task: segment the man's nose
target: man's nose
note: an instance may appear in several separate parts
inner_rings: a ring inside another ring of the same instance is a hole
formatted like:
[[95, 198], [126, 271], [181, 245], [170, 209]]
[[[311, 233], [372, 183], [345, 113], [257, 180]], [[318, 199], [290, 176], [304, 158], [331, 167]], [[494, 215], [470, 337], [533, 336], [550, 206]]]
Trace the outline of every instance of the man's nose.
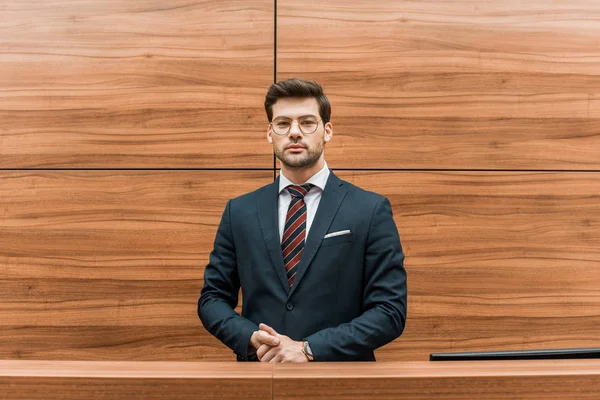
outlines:
[[302, 133], [300, 129], [298, 121], [292, 121], [288, 135], [293, 136], [297, 136], [302, 135]]

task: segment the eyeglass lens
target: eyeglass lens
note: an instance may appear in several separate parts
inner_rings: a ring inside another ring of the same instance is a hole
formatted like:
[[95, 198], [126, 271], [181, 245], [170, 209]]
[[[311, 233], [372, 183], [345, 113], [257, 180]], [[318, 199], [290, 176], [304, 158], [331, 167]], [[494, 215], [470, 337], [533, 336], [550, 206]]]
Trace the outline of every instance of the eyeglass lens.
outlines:
[[[298, 126], [301, 132], [305, 134], [309, 134], [314, 133], [317, 129], [319, 120], [314, 117], [306, 117], [298, 120]], [[282, 135], [286, 134], [290, 131], [293, 121], [288, 119], [279, 118], [272, 121], [272, 127], [276, 134]]]

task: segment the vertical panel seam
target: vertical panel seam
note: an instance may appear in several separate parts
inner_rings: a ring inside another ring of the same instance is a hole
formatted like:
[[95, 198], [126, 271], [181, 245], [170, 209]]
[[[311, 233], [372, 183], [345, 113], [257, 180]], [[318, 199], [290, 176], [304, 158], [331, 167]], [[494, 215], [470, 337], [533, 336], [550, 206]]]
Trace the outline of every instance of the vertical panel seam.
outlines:
[[[274, 57], [273, 62], [273, 69], [274, 73], [273, 78], [273, 83], [277, 83], [277, 0], [274, 0], [274, 46], [273, 53]], [[275, 182], [277, 173], [276, 162], [276, 158], [273, 152], [273, 179]]]

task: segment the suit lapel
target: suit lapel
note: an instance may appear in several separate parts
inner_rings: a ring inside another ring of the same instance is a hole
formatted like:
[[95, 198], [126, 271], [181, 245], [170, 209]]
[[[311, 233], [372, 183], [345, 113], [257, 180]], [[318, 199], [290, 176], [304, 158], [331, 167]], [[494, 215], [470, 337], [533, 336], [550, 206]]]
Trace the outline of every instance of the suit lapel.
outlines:
[[342, 201], [347, 193], [347, 189], [343, 187], [343, 183], [331, 170], [328, 179], [314, 219], [307, 237], [303, 255], [295, 278], [289, 296], [293, 293], [308, 268], [321, 244], [323, 239], [333, 220]]
[[261, 191], [257, 197], [257, 205], [260, 227], [261, 225], [262, 234], [272, 262], [272, 264], [279, 279], [285, 290], [289, 293], [290, 288], [286, 276], [279, 234], [278, 211], [279, 181], [279, 176], [272, 184], [267, 186]]

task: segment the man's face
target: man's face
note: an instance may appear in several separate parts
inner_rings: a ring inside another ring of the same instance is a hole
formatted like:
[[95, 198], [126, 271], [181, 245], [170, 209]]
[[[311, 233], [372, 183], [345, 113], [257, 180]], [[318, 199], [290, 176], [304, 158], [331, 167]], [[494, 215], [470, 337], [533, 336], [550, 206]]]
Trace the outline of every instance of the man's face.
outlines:
[[[332, 133], [331, 122], [324, 125], [320, 117], [318, 104], [316, 98], [284, 98], [278, 100], [273, 106], [273, 121], [286, 121], [291, 123], [290, 131], [285, 135], [277, 135], [269, 125], [267, 135], [268, 141], [273, 144], [274, 152], [277, 158], [286, 166], [292, 168], [309, 168], [317, 163], [323, 156], [324, 145], [331, 139]], [[311, 117], [319, 120], [316, 131], [311, 134], [304, 134], [300, 129], [302, 121]]]

